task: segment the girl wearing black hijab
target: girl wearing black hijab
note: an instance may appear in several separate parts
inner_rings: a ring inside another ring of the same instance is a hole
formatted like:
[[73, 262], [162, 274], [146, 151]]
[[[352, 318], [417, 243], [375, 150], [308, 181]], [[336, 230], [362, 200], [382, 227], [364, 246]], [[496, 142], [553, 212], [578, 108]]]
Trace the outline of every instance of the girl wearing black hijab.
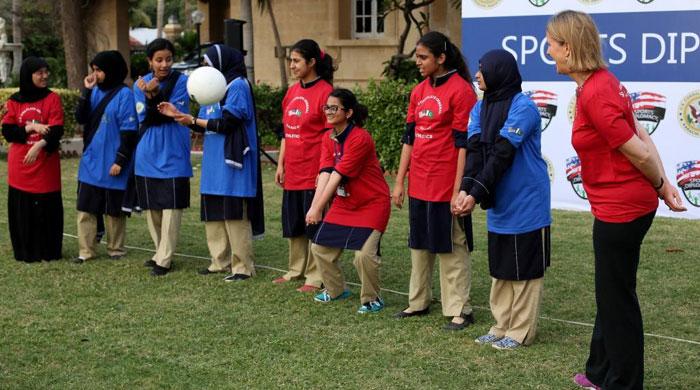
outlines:
[[20, 71], [20, 87], [18, 92], [12, 95], [5, 105], [7, 112], [2, 119], [2, 134], [10, 144], [8, 155], [8, 213], [10, 236], [16, 260], [28, 262], [61, 259], [63, 224], [63, 211], [61, 195], [60, 161], [58, 152], [60, 139], [63, 133], [63, 110], [59, 96], [47, 88], [49, 72], [48, 65], [42, 58], [28, 57], [23, 61]]
[[496, 323], [488, 333], [474, 340], [480, 344], [489, 344], [498, 349], [513, 349], [534, 341], [543, 287], [543, 277], [550, 260], [549, 227], [551, 223], [550, 206], [550, 185], [546, 164], [541, 155], [541, 121], [535, 104], [521, 92], [521, 77], [514, 57], [504, 50], [493, 50], [482, 56], [476, 78], [479, 87], [484, 93], [484, 98], [476, 104], [471, 112], [468, 130], [468, 150], [465, 171], [454, 211], [458, 214], [470, 214], [478, 203], [487, 213], [489, 271], [492, 277], [490, 304]]
[[90, 64], [92, 72], [84, 78], [84, 87], [76, 112], [77, 121], [84, 125], [83, 139], [84, 145], [78, 173], [77, 220], [79, 247], [79, 255], [73, 262], [81, 263], [97, 256], [96, 247], [97, 220], [102, 214], [106, 215], [107, 251], [111, 259], [117, 259], [126, 254], [124, 246], [127, 210], [123, 211], [122, 206], [128, 179], [133, 168], [132, 156], [137, 134], [136, 110], [133, 95], [123, 82], [129, 72], [126, 63], [119, 51], [105, 51], [97, 54]]
[[158, 108], [162, 114], [175, 118], [180, 124], [187, 125], [195, 131], [204, 133], [201, 187], [201, 220], [205, 222], [207, 241], [212, 260], [209, 266], [198, 272], [203, 275], [230, 272], [224, 281], [240, 281], [248, 279], [255, 274], [252, 247], [252, 238], [264, 234], [264, 222], [258, 136], [255, 106], [251, 87], [247, 79], [243, 53], [233, 48], [218, 44], [209, 48], [204, 57], [205, 62], [221, 72], [228, 83], [226, 93], [221, 102], [201, 107], [197, 117], [182, 113], [172, 103], [161, 103]]

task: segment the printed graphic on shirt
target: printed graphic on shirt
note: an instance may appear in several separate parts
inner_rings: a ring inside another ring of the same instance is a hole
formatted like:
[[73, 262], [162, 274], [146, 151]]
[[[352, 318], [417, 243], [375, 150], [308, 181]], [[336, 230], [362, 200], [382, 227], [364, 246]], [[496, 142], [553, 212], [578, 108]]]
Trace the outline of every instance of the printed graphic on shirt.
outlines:
[[550, 183], [553, 183], [555, 178], [555, 171], [554, 166], [551, 160], [543, 154], [542, 153], [542, 157], [545, 162], [547, 166], [547, 171]]
[[664, 119], [666, 111], [666, 96], [657, 93], [646, 91], [641, 91], [639, 92], [634, 92], [629, 95], [632, 103], [632, 108], [635, 116], [639, 123], [644, 126], [647, 131], [647, 133], [651, 135], [657, 128], [660, 122]]
[[[309, 114], [310, 108], [310, 103], [304, 96], [297, 96], [290, 101], [285, 110], [285, 118], [284, 123], [286, 128], [290, 130], [297, 130], [301, 128], [303, 114]], [[285, 138], [299, 138], [299, 134], [285, 134]], [[290, 137], [294, 135], [297, 137]]]
[[677, 170], [676, 179], [678, 187], [680, 187], [685, 197], [689, 203], [696, 207], [700, 207], [700, 160], [691, 160], [678, 163], [676, 166]]
[[557, 105], [558, 97], [556, 93], [543, 90], [531, 90], [524, 92], [524, 95], [528, 96], [536, 105], [541, 118], [541, 123], [542, 131], [546, 130], [557, 112]]
[[492, 8], [499, 4], [502, 0], [473, 0], [476, 5], [486, 9]]
[[694, 90], [685, 96], [680, 103], [678, 111], [678, 117], [681, 127], [689, 134], [693, 136], [700, 137], [700, 90]]
[[136, 103], [136, 109], [137, 113], [141, 114], [142, 113], [145, 111], [145, 104], [142, 102], [140, 101]]
[[[21, 111], [18, 119], [19, 119], [18, 123], [24, 123], [26, 124], [35, 122], [40, 124], [42, 116], [42, 112], [40, 108], [30, 106]], [[26, 142], [27, 145], [32, 145], [38, 142], [44, 138], [40, 133], [32, 132], [27, 135]]]
[[529, 0], [530, 4], [537, 7], [541, 7], [545, 5], [550, 1], [548, 0]]
[[432, 134], [425, 134], [433, 129], [433, 125], [438, 123], [440, 115], [443, 113], [443, 104], [439, 97], [433, 95], [429, 95], [421, 99], [417, 104], [417, 115], [418, 117], [416, 123], [416, 138], [427, 139], [431, 139], [433, 138]]
[[576, 95], [573, 95], [567, 107], [567, 116], [571, 125], [573, 125], [573, 123], [576, 113], [576, 104], [577, 98], [576, 100]]
[[584, 200], [588, 199], [586, 193], [584, 189], [583, 184], [581, 173], [581, 165], [580, 160], [578, 156], [574, 156], [566, 159], [566, 176], [572, 187], [577, 196]]

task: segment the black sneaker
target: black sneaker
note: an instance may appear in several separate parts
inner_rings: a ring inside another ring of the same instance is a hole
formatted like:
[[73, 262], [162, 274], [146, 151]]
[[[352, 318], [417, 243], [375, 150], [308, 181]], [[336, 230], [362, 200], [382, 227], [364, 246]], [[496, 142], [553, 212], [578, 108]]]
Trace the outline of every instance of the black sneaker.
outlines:
[[155, 261], [152, 259], [145, 261], [143, 265], [146, 267], [151, 267], [151, 268], [157, 265]]
[[451, 321], [446, 324], [443, 328], [445, 330], [452, 331], [452, 330], [456, 331], [465, 329], [468, 325], [474, 324], [475, 320], [474, 321], [473, 313], [467, 314], [463, 313], [459, 316], [465, 320], [461, 323], [456, 323]]
[[211, 271], [207, 268], [204, 268], [200, 269], [196, 272], [200, 275], [209, 275], [221, 273], [224, 271]]
[[150, 274], [153, 276], [162, 276], [167, 274], [172, 269], [159, 266], [156, 263], [151, 270]]
[[236, 282], [243, 281], [250, 278], [250, 275], [242, 274], [231, 274], [233, 275], [226, 276], [223, 280], [226, 282]]

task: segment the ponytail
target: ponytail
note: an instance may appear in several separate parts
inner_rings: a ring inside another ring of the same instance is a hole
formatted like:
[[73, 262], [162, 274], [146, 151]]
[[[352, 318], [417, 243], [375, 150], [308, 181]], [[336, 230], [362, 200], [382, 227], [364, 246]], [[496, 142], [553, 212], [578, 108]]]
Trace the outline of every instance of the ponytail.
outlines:
[[320, 49], [318, 43], [310, 39], [302, 39], [294, 44], [291, 49], [292, 52], [297, 52], [308, 62], [314, 59], [315, 63], [314, 69], [319, 77], [332, 84], [333, 80], [333, 74], [335, 70], [332, 57], [327, 53]]
[[448, 70], [456, 70], [461, 77], [471, 85], [473, 83], [469, 69], [459, 48], [450, 41], [448, 37], [441, 33], [436, 31], [431, 31], [422, 36], [417, 43], [427, 48], [435, 57], [439, 57], [441, 54], [445, 54], [446, 59], [445, 66]]

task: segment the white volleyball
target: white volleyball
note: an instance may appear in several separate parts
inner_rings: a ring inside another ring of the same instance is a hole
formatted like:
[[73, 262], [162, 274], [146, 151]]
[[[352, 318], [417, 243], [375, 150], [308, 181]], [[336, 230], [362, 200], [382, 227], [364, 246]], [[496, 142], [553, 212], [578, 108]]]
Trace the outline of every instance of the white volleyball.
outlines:
[[218, 70], [210, 66], [204, 66], [194, 70], [189, 76], [187, 83], [187, 89], [189, 97], [201, 105], [210, 105], [219, 102], [224, 96], [226, 92], [226, 81], [224, 75]]

